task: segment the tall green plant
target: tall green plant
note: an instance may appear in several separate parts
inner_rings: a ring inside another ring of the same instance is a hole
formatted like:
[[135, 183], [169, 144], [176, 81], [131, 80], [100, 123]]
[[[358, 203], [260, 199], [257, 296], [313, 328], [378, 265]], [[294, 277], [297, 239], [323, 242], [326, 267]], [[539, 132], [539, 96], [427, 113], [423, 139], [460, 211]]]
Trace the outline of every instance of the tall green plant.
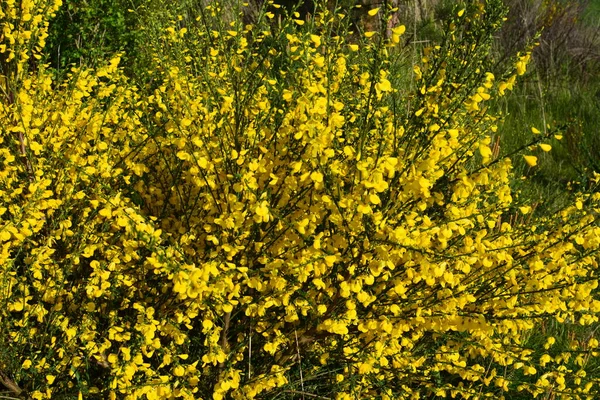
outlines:
[[50, 65], [56, 69], [62, 69], [69, 68], [73, 64], [80, 66], [85, 63], [101, 63], [110, 58], [112, 54], [124, 51], [129, 54], [135, 54], [140, 45], [142, 40], [140, 28], [140, 14], [148, 3], [140, 0], [94, 0], [84, 1], [64, 0], [64, 3], [53, 19], [48, 32], [47, 44], [44, 52]]

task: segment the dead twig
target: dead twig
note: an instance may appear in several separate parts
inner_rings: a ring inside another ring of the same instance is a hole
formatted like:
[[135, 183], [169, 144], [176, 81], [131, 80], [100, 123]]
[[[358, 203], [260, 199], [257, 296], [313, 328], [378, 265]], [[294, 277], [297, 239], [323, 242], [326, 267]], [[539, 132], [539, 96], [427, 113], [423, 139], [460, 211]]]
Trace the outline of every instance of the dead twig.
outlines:
[[7, 389], [11, 391], [14, 395], [18, 396], [22, 394], [24, 390], [20, 388], [17, 383], [12, 380], [5, 372], [1, 371], [0, 372], [0, 383]]

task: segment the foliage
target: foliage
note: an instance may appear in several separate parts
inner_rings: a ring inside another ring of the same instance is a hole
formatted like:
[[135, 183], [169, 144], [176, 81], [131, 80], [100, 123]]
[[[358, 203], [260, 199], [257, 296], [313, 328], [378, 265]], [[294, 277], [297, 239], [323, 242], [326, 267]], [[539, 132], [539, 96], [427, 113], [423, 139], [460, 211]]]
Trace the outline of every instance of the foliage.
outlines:
[[600, 71], [598, 67], [600, 59], [598, 33], [599, 33], [598, 16], [594, 14], [592, 1], [538, 0], [504, 0], [510, 11], [508, 21], [501, 30], [498, 42], [499, 51], [510, 54], [527, 40], [532, 38], [541, 30], [539, 45], [533, 53], [536, 69], [546, 79], [548, 84], [560, 82], [567, 76], [571, 79], [588, 84], [593, 82]]
[[[538, 216], [510, 185], [516, 180], [509, 157], [499, 157], [491, 141], [499, 119], [488, 111], [489, 100], [508, 94], [527, 67], [530, 51], [514, 55], [509, 69], [492, 75], [489, 49], [506, 11], [494, 0], [454, 10], [441, 43], [428, 49], [414, 70], [415, 90], [399, 87], [394, 73], [405, 26], [362, 33], [357, 43], [350, 43], [344, 10], [323, 8], [305, 21], [270, 2], [260, 9], [254, 24], [243, 24], [243, 5], [225, 10], [215, 3], [195, 8], [197, 15], [175, 16], [159, 37], [148, 37], [150, 89], [138, 87], [122, 73], [119, 54], [98, 68], [75, 68], [60, 82], [47, 65], [30, 66], [29, 59], [41, 57], [48, 17], [59, 8], [60, 1], [3, 1], [0, 15], [4, 28], [0, 52], [2, 68], [0, 207], [0, 339], [0, 380], [15, 395], [34, 398], [287, 398], [303, 394], [340, 399], [365, 398], [500, 397], [552, 395], [590, 399], [598, 396], [598, 341], [596, 337], [546, 338], [542, 347], [535, 327], [543, 324], [587, 326], [598, 322], [599, 194], [579, 193], [551, 219]], [[534, 130], [527, 145], [515, 151], [532, 167], [555, 133]], [[386, 22], [393, 10], [384, 6], [367, 14]], [[568, 351], [556, 351], [557, 340], [568, 341]]]
[[550, 1], [504, 0], [510, 10], [507, 22], [499, 33], [495, 51], [501, 59], [511, 54], [525, 41], [541, 30], [538, 44], [532, 53], [532, 72], [528, 74], [512, 96], [501, 98], [492, 108], [501, 110], [504, 116], [504, 123], [500, 125], [499, 130], [503, 150], [509, 152], [527, 142], [530, 126], [536, 126], [543, 130], [551, 128], [561, 130], [564, 139], [553, 144], [553, 152], [545, 153], [540, 159], [540, 168], [532, 171], [525, 165], [521, 169], [531, 176], [534, 184], [528, 183], [524, 188], [532, 198], [557, 199], [548, 202], [538, 209], [552, 214], [556, 209], [549, 204], [555, 203], [564, 205], [565, 192], [572, 183], [590, 188], [593, 184], [595, 171], [599, 170], [598, 156], [600, 145], [596, 132], [599, 121], [600, 104], [598, 100], [600, 72], [598, 58], [600, 47], [597, 8], [598, 1], [584, 1], [578, 2], [554, 0]]
[[59, 9], [50, 26], [48, 44], [44, 52], [52, 66], [57, 69], [62, 69], [74, 64], [80, 65], [84, 62], [88, 63], [103, 59], [118, 51], [128, 51], [128, 53], [134, 53], [136, 41], [140, 39], [138, 35], [140, 29], [135, 29], [137, 24], [138, 16], [135, 12], [144, 3], [139, 0], [94, 0], [84, 1], [64, 0], [63, 6]]

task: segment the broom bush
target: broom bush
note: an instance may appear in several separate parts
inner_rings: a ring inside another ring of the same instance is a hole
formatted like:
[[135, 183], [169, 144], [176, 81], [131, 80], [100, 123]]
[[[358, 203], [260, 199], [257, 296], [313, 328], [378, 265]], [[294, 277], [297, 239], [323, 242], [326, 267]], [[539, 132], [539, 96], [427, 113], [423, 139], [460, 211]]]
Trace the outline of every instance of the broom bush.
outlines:
[[367, 13], [379, 30], [365, 31], [348, 21], [346, 8], [321, 3], [305, 18], [272, 2], [264, 3], [251, 25], [244, 21], [244, 4], [207, 3], [180, 14], [165, 12], [165, 27], [147, 40], [148, 63], [142, 86], [122, 71], [119, 53], [97, 68], [75, 67], [61, 80], [45, 62], [42, 51], [50, 18], [60, 8], [61, 0], [4, 0], [0, 2], [1, 37], [0, 172], [0, 381], [12, 397], [39, 399], [296, 399], [540, 398], [598, 398], [598, 339], [594, 336], [538, 339], [542, 327], [592, 326], [598, 322], [599, 193], [573, 193], [568, 205], [550, 217], [536, 214], [515, 189], [511, 157], [534, 167], [538, 155], [550, 148], [556, 132], [532, 129], [531, 141], [511, 155], [499, 155], [491, 140], [501, 120], [488, 111], [488, 100], [508, 94], [526, 68], [531, 48], [521, 49], [503, 74], [492, 75], [491, 42], [506, 13], [500, 1], [469, 2], [454, 9], [441, 42], [425, 50], [422, 59], [407, 71], [403, 52], [404, 26], [387, 26], [395, 10], [385, 2]]

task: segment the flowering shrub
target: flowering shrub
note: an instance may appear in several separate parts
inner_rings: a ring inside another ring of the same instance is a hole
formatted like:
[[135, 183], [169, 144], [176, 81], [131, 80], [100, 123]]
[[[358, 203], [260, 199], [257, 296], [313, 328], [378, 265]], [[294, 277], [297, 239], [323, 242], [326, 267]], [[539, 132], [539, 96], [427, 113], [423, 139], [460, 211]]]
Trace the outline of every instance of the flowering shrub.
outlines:
[[[61, 82], [44, 65], [29, 66], [40, 54], [48, 18], [61, 2], [1, 1], [3, 97], [1, 105], [0, 302], [0, 382], [15, 395], [34, 398], [185, 398], [242, 399], [309, 396], [342, 399], [518, 396], [557, 393], [574, 398], [594, 398], [598, 392], [596, 364], [598, 341], [594, 336], [572, 340], [568, 352], [553, 351], [556, 339], [549, 337], [543, 349], [533, 347], [528, 339], [541, 322], [589, 325], [598, 322], [597, 278], [600, 231], [596, 220], [600, 195], [579, 194], [572, 205], [548, 219], [537, 215], [511, 189], [511, 160], [492, 151], [491, 138], [499, 120], [487, 112], [486, 102], [509, 91], [526, 68], [529, 52], [515, 56], [514, 68], [498, 78], [490, 73], [489, 44], [505, 13], [497, 0], [457, 10], [443, 42], [427, 50], [413, 72], [414, 90], [399, 86], [398, 48], [405, 27], [362, 33], [359, 42], [349, 43], [343, 11], [323, 9], [307, 21], [285, 13], [274, 3], [265, 4], [253, 26], [223, 19], [217, 3], [203, 7], [197, 20], [177, 18], [148, 46], [157, 56], [150, 68], [152, 87], [140, 89], [119, 69], [119, 54], [100, 69], [75, 69]], [[528, 148], [548, 149], [551, 133], [535, 135]], [[384, 7], [368, 12], [370, 18], [388, 19], [393, 11]], [[535, 165], [536, 156], [528, 151], [524, 161]]]

